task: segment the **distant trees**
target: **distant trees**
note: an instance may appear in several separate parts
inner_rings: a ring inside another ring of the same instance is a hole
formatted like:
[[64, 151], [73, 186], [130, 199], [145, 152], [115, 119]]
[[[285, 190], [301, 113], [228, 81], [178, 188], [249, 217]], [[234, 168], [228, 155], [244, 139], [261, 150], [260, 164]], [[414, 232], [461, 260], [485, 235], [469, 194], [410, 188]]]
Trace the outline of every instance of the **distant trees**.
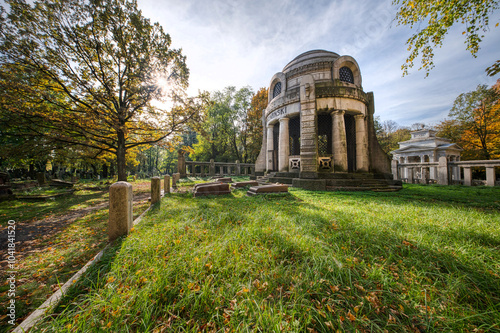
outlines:
[[436, 126], [439, 131], [439, 135], [450, 139], [460, 145], [464, 150], [462, 154], [463, 159], [500, 159], [500, 79], [490, 88], [485, 85], [480, 85], [473, 91], [461, 94], [456, 99], [452, 108], [449, 113], [450, 119], [445, 120]]
[[398, 143], [404, 141], [409, 140], [411, 136], [410, 133], [410, 128], [401, 126], [392, 120], [388, 120], [381, 122], [379, 117], [375, 117], [375, 128], [378, 141], [381, 147], [384, 152], [388, 153], [399, 148]]
[[210, 101], [204, 111], [204, 117], [197, 136], [198, 142], [193, 145], [194, 152], [189, 156], [194, 160], [207, 161], [211, 159], [218, 161], [233, 161], [238, 160], [244, 163], [254, 163], [257, 157], [262, 143], [262, 112], [267, 105], [267, 91], [264, 87], [255, 94], [250, 87], [244, 87], [238, 90], [234, 87], [230, 86], [221, 91], [216, 91], [211, 94]]
[[[22, 137], [27, 143], [34, 142], [52, 149], [72, 147], [83, 149], [93, 157], [108, 153], [115, 156], [119, 180], [126, 180], [126, 153], [139, 146], [153, 144], [183, 131], [190, 122], [197, 121], [199, 111], [204, 105], [203, 97], [196, 99], [183, 99], [183, 90], [187, 85], [189, 73], [182, 51], [170, 48], [171, 40], [158, 23], [153, 24], [140, 13], [135, 0], [112, 0], [98, 1], [88, 0], [36, 1], [31, 5], [23, 0], [5, 0], [10, 8], [9, 14], [0, 6], [0, 111], [2, 120], [12, 126], [1, 134]], [[175, 104], [172, 108], [159, 107], [157, 103], [168, 99]]]

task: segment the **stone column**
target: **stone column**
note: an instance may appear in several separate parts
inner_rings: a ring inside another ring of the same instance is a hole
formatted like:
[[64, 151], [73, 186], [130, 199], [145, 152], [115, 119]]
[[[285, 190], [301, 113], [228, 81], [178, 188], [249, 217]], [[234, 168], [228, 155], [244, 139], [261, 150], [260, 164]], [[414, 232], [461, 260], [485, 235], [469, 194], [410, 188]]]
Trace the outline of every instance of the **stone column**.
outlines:
[[489, 186], [495, 186], [496, 177], [495, 172], [495, 168], [492, 166], [487, 166], [486, 169], [486, 185]]
[[413, 184], [414, 172], [414, 168], [412, 167], [408, 167], [407, 170], [407, 183], [412, 184]]
[[441, 156], [440, 158], [439, 156], [438, 175], [438, 184], [443, 185], [449, 185], [449, 180], [448, 163], [447, 159], [445, 156]]
[[268, 125], [267, 128], [267, 159], [266, 157], [267, 165], [267, 171], [272, 170], [273, 168], [273, 154], [274, 148], [273, 135], [273, 131], [274, 125]]
[[133, 221], [133, 199], [132, 184], [122, 181], [121, 181], [111, 185], [109, 189], [109, 219], [107, 229], [109, 240], [111, 241], [123, 235], [127, 235], [132, 227]]
[[161, 185], [161, 181], [159, 177], [153, 177], [151, 180], [151, 205], [152, 205], [160, 201], [161, 197], [161, 191], [160, 193]]
[[178, 150], [178, 173], [179, 173], [181, 178], [185, 178], [186, 176], [186, 170], [185, 155], [184, 157], [185, 152], [182, 150]]
[[398, 161], [396, 160], [392, 160], [391, 163], [391, 168], [394, 180], [398, 180], [399, 179], [398, 172]]
[[279, 159], [278, 168], [280, 172], [288, 172], [289, 147], [289, 118], [280, 118], [279, 137]]
[[164, 195], [169, 194], [170, 192], [170, 175], [166, 174], [168, 175], [164, 175]]
[[343, 110], [335, 110], [332, 114], [332, 133], [333, 149], [334, 169], [337, 171], [341, 171], [346, 172], [348, 168], [347, 159], [347, 145], [346, 138], [344, 117], [345, 111]]
[[209, 176], [215, 176], [215, 163], [213, 159], [210, 160], [209, 172]]
[[369, 170], [369, 156], [367, 136], [366, 123], [366, 118], [363, 114], [355, 115], [356, 139], [356, 163], [357, 171], [368, 172]]
[[464, 185], [467, 186], [472, 186], [472, 171], [471, 167], [465, 167], [463, 168], [464, 172]]

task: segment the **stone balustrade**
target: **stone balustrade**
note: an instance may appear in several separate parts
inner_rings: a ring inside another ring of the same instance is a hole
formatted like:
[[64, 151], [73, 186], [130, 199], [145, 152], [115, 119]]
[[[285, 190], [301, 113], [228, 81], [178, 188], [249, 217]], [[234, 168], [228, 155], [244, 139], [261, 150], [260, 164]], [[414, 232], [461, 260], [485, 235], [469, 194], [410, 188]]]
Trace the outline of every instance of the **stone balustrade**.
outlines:
[[[402, 180], [408, 183], [414, 183], [416, 182], [426, 184], [434, 182], [441, 185], [462, 184], [466, 186], [471, 186], [477, 183], [489, 186], [496, 186], [500, 185], [496, 176], [495, 168], [500, 168], [500, 160], [484, 160], [462, 161], [449, 161], [444, 157], [440, 157], [438, 162], [428, 162], [400, 163], [394, 159], [392, 162], [392, 173], [395, 180]], [[486, 180], [473, 180], [472, 175], [472, 168], [486, 169]]]
[[[211, 176], [255, 176], [255, 164], [245, 163], [241, 163], [237, 160], [235, 163], [219, 162], [215, 162], [214, 160], [210, 160], [210, 162], [189, 161], [185, 161], [185, 165], [186, 169], [184, 173], [187, 176], [198, 176], [202, 177]], [[181, 174], [183, 173], [179, 171]]]

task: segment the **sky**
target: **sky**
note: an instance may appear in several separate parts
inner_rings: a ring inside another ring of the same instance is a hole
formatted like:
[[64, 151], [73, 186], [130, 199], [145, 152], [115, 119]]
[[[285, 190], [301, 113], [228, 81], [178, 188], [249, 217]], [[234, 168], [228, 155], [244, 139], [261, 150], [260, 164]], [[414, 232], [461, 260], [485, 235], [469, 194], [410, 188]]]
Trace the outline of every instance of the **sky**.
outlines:
[[415, 123], [435, 124], [446, 118], [456, 97], [462, 93], [474, 90], [480, 84], [493, 85], [500, 75], [493, 78], [486, 76], [485, 69], [499, 59], [500, 47], [500, 27], [494, 27], [500, 20], [500, 11], [495, 12], [491, 20], [491, 28], [486, 33], [476, 59], [467, 51], [462, 34], [464, 27], [460, 25], [454, 26], [446, 37], [443, 47], [435, 51], [435, 67], [426, 79], [424, 71], [417, 71], [419, 63], [411, 70], [410, 75], [403, 77], [401, 67], [408, 55], [406, 40], [417, 30], [398, 25], [394, 20], [396, 12], [391, 0], [164, 0], [138, 0], [138, 4], [145, 17], [160, 23], [172, 39], [172, 47], [181, 48], [190, 71], [188, 95], [196, 95], [198, 91], [211, 91], [221, 90], [228, 86], [244, 87], [251, 86], [255, 92], [262, 87], [268, 88], [272, 76], [298, 55], [309, 50], [322, 49], [354, 57], [360, 66], [364, 92], [374, 91], [375, 100], [375, 113], [382, 121], [392, 120], [405, 127]]

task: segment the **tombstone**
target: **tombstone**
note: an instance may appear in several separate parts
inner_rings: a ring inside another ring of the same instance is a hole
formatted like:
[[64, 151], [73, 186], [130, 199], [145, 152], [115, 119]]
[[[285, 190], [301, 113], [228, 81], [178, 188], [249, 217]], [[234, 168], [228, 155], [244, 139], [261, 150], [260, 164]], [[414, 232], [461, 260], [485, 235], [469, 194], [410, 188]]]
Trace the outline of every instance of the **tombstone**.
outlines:
[[65, 181], [57, 179], [52, 179], [49, 185], [54, 187], [69, 188], [73, 187], [74, 184], [70, 182]]
[[274, 185], [263, 185], [250, 187], [249, 191], [247, 191], [247, 195], [250, 196], [260, 194], [281, 193], [287, 193], [288, 191], [288, 185], [276, 184], [272, 184]]
[[210, 195], [223, 195], [232, 193], [230, 191], [229, 184], [225, 183], [206, 183], [204, 184], [196, 184], [196, 185], [193, 192], [193, 196], [196, 197]]
[[232, 178], [228, 177], [225, 177], [221, 178], [216, 178], [216, 182], [226, 183], [230, 183], [232, 182]]
[[156, 204], [154, 203], [160, 202], [161, 196], [161, 181], [159, 177], [154, 177], [152, 178], [151, 179], [151, 205]]
[[177, 189], [177, 182], [180, 178], [180, 173], [174, 173], [172, 176], [172, 187], [175, 189]]
[[170, 192], [170, 175], [166, 174], [168, 175], [164, 175], [164, 195], [169, 194]]
[[251, 180], [252, 181], [237, 182], [232, 184], [231, 186], [235, 188], [241, 188], [251, 186], [257, 186], [259, 185], [257, 181], [253, 181]]
[[109, 218], [107, 230], [109, 240], [111, 241], [123, 235], [127, 235], [131, 230], [133, 222], [133, 199], [132, 184], [122, 181], [120, 181], [110, 186], [109, 199]]

